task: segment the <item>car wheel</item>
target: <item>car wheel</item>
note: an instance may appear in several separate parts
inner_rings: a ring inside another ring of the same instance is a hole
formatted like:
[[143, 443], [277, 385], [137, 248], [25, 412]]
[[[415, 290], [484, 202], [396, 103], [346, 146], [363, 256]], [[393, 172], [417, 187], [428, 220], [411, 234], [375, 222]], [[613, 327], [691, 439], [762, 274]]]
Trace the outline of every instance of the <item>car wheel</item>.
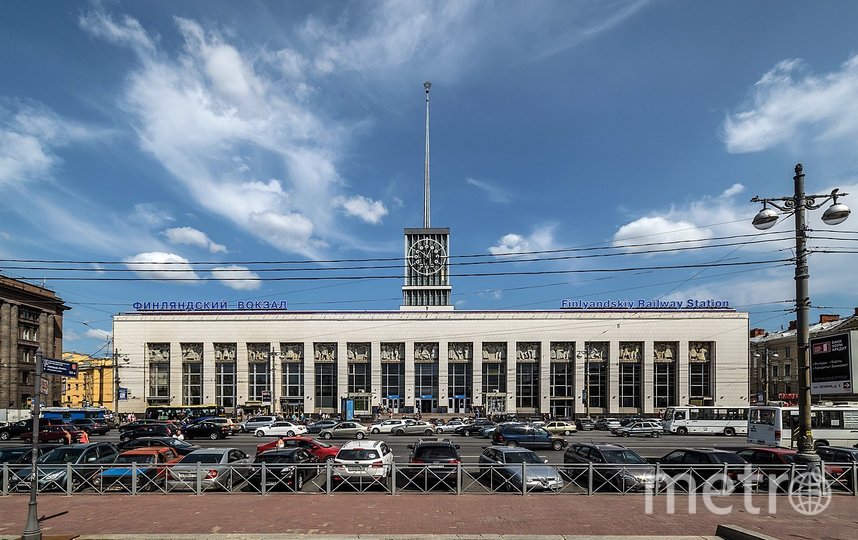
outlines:
[[425, 430], [424, 434], [428, 436], [433, 434], [433, 430], [432, 429], [428, 429], [426, 430]]
[[262, 430], [256, 430], [255, 432], [255, 436], [257, 437], [261, 437], [264, 436], [264, 431]]
[[679, 427], [676, 432], [678, 435], [683, 436], [687, 435], [689, 433], [688, 432], [687, 428], [683, 427]]
[[1, 440], [5, 441], [10, 439], [10, 433], [5, 431], [4, 432], [0, 432], [0, 440]]
[[330, 439], [332, 438], [332, 434], [328, 432], [329, 433], [325, 433], [323, 436], [324, 439]]
[[462, 433], [462, 435], [467, 437], [471, 435], [470, 431], [466, 430], [465, 429]]
[[653, 431], [651, 435], [653, 438], [657, 438], [660, 437], [660, 432], [656, 431]]
[[360, 440], [364, 438], [365, 436], [366, 435], [362, 432], [357, 432], [355, 436], [356, 436], [356, 439]]
[[215, 440], [219, 439], [219, 437], [218, 433], [214, 432], [212, 432], [209, 436], [209, 437], [211, 440]]
[[724, 431], [724, 435], [730, 437], [732, 437], [736, 435], [736, 433], [735, 429], [731, 427], [727, 427]]
[[554, 450], [558, 451], [561, 450], [563, 448], [563, 444], [559, 441], [554, 441], [552, 444], [553, 451]]
[[563, 434], [565, 435], [563, 436], [567, 436], [571, 435], [571, 431], [569, 430], [565, 430]]
[[294, 437], [295, 435], [294, 431], [290, 431], [292, 430], [288, 431], [287, 432], [287, 437]]
[[327, 463], [333, 463], [335, 458], [333, 456], [329, 456], [325, 458], [324, 462]]
[[400, 430], [396, 430], [393, 434], [397, 436], [401, 436], [404, 435], [404, 430], [398, 429]]
[[506, 444], [506, 446], [510, 447], [514, 447], [518, 446], [518, 443], [515, 441], [508, 441]]
[[622, 432], [622, 434], [620, 434], [624, 437], [629, 437], [630, 433], [628, 432]]
[[373, 428], [371, 432], [373, 434], [379, 434], [380, 432], [381, 431], [377, 428]]

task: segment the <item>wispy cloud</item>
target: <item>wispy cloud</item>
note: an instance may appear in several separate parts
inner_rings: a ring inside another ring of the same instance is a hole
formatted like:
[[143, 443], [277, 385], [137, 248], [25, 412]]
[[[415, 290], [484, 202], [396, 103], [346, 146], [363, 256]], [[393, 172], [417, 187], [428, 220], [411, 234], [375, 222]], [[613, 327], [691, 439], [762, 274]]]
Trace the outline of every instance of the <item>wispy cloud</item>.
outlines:
[[738, 111], [728, 116], [723, 124], [723, 135], [728, 151], [734, 153], [757, 152], [789, 142], [808, 140], [828, 141], [832, 139], [852, 138], [853, 145], [858, 132], [858, 53], [841, 65], [839, 70], [820, 75], [811, 74], [800, 60], [792, 59], [781, 61], [754, 84], [748, 102]]
[[227, 253], [226, 247], [213, 241], [203, 232], [190, 227], [180, 227], [178, 228], [171, 228], [164, 231], [164, 234], [171, 243], [178, 244], [190, 245], [203, 248], [208, 250], [212, 253]]
[[197, 280], [198, 276], [187, 259], [176, 254], [159, 252], [146, 252], [127, 258], [123, 261], [126, 267], [134, 271], [138, 275], [145, 278], [152, 278], [162, 280], [175, 280], [179, 283], [192, 284], [197, 282], [188, 280]]
[[212, 276], [220, 280], [224, 286], [237, 290], [255, 290], [261, 287], [262, 282], [257, 274], [246, 267], [234, 265], [218, 267], [213, 268], [211, 272]]
[[511, 202], [511, 198], [507, 192], [502, 188], [490, 182], [469, 177], [464, 180], [468, 184], [478, 188], [486, 193], [490, 201], [496, 203], [506, 204]]
[[383, 202], [374, 200], [363, 196], [357, 196], [349, 198], [338, 198], [334, 203], [343, 208], [348, 216], [356, 217], [368, 223], [375, 224], [381, 223], [382, 218], [389, 213]]
[[509, 233], [500, 238], [497, 244], [488, 248], [488, 251], [493, 255], [501, 255], [522, 254], [527, 252], [540, 251], [555, 249], [554, 238], [555, 225], [549, 225], [536, 228], [530, 235], [524, 235], [516, 233]]
[[95, 339], [102, 341], [106, 341], [110, 339], [112, 335], [110, 331], [100, 329], [96, 328], [88, 328], [84, 334], [87, 337]]

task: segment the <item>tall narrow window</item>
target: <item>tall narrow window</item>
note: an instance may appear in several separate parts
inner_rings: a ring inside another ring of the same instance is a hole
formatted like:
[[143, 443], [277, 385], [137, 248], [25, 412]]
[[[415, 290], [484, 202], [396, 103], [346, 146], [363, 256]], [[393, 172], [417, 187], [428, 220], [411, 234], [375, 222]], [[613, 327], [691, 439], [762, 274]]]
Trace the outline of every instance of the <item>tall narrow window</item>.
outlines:
[[225, 408], [234, 408], [236, 405], [236, 364], [233, 362], [221, 362], [215, 364], [215, 400], [216, 404]]
[[169, 343], [148, 343], [147, 350], [149, 365], [149, 399], [156, 399], [160, 401], [169, 401], [170, 397], [170, 347]]
[[182, 405], [203, 405], [202, 392], [202, 363], [183, 363], [182, 386]]
[[316, 407], [323, 409], [337, 409], [336, 399], [337, 397], [336, 372], [336, 363], [332, 362], [318, 363], [315, 366], [315, 393]]
[[539, 364], [535, 362], [522, 362], [517, 364], [516, 371], [516, 405], [518, 409], [531, 409], [527, 412], [535, 412], [539, 405]]

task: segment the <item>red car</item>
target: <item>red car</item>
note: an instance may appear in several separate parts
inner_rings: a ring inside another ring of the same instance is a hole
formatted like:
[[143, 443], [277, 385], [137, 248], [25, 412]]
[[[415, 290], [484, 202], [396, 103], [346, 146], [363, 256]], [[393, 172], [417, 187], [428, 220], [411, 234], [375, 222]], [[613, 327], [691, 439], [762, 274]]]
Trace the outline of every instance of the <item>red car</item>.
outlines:
[[[48, 425], [40, 429], [38, 437], [40, 443], [58, 442], [62, 444], [70, 444], [80, 442], [82, 437], [84, 436], [84, 432], [73, 426], [65, 425]], [[31, 431], [21, 434], [21, 439], [26, 442], [31, 442], [33, 435]]]
[[292, 448], [303, 448], [314, 456], [321, 462], [332, 462], [336, 456], [340, 448], [325, 442], [319, 441], [307, 436], [295, 436], [293, 437], [282, 437], [257, 446], [257, 454], [273, 449]]

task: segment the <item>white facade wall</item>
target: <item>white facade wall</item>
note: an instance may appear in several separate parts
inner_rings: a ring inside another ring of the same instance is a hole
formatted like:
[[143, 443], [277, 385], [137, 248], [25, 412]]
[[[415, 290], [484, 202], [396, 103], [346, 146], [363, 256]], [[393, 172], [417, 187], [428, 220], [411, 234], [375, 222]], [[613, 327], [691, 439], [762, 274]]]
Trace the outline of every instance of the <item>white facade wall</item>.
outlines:
[[[453, 342], [473, 343], [473, 406], [483, 406], [482, 369], [482, 343], [504, 341], [507, 345], [507, 412], [515, 412], [516, 364], [516, 343], [539, 342], [540, 413], [549, 413], [550, 345], [554, 342], [572, 342], [579, 354], [574, 367], [576, 414], [583, 413], [582, 390], [585, 385], [585, 363], [580, 356], [587, 342], [609, 342], [610, 352], [608, 363], [606, 407], [594, 413], [625, 414], [636, 412], [619, 406], [619, 358], [620, 342], [642, 342], [640, 413], [657, 413], [653, 403], [653, 342], [678, 342], [676, 404], [689, 403], [689, 342], [712, 342], [713, 352], [711, 376], [713, 405], [748, 405], [748, 313], [727, 311], [624, 311], [610, 312], [558, 311], [502, 312], [433, 311], [421, 312], [230, 312], [158, 312], [115, 315], [113, 333], [117, 350], [130, 361], [120, 368], [121, 387], [128, 388], [129, 400], [120, 402], [119, 412], [143, 412], [147, 406], [149, 365], [146, 356], [147, 343], [170, 343], [170, 405], [182, 405], [181, 343], [203, 343], [203, 403], [215, 403], [214, 343], [235, 343], [237, 352], [237, 403], [248, 402], [247, 343], [268, 343], [278, 351], [280, 343], [304, 343], [304, 409], [306, 413], [320, 412], [314, 401], [313, 344], [337, 342], [338, 399], [347, 395], [346, 343], [370, 342], [372, 405], [381, 405], [381, 343], [405, 343], [405, 407], [414, 406], [414, 343], [426, 342], [439, 343], [439, 406], [447, 407], [447, 344]], [[275, 359], [272, 397], [275, 410], [279, 410], [281, 362]]]

